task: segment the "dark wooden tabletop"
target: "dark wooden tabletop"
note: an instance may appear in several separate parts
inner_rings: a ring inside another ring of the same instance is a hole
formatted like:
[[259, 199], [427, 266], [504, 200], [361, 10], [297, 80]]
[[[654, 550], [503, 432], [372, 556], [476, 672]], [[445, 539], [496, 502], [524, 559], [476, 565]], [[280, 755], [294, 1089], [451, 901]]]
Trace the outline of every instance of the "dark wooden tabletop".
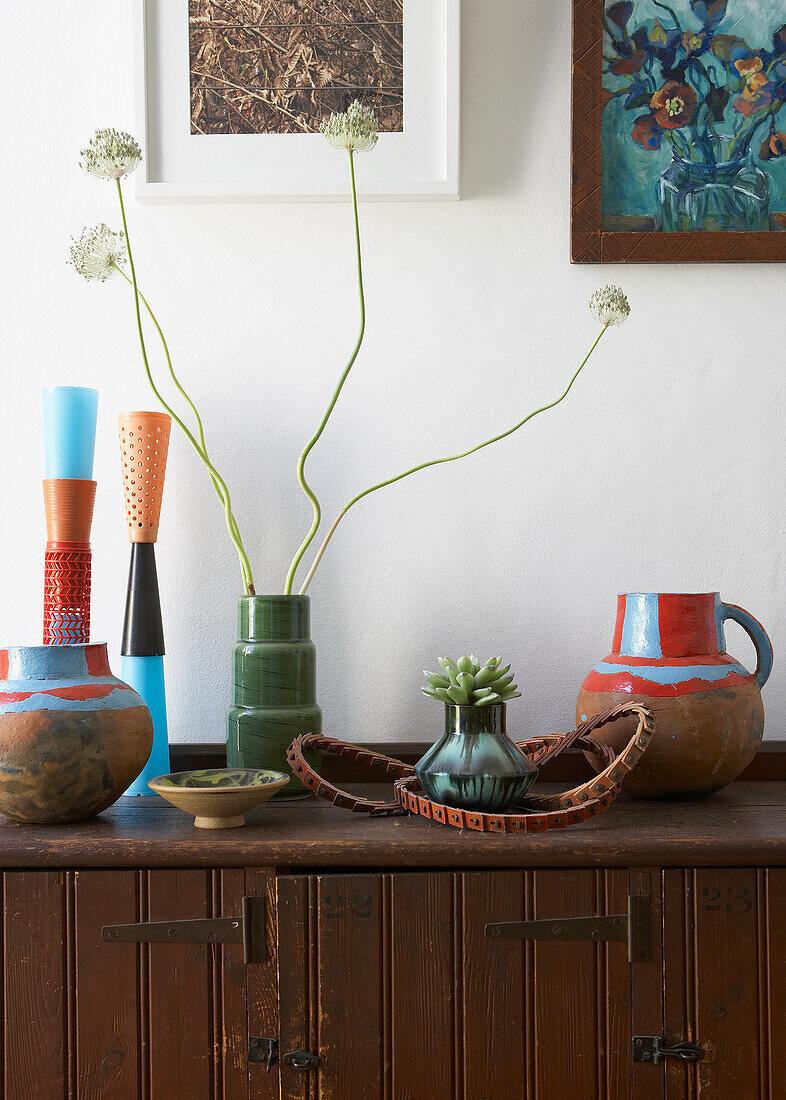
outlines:
[[[621, 796], [607, 811], [585, 824], [538, 835], [491, 835], [463, 831], [414, 818], [376, 818], [348, 813], [318, 799], [269, 804], [249, 814], [245, 828], [221, 831], [195, 830], [190, 817], [156, 797], [124, 799], [92, 821], [66, 826], [26, 826], [0, 817], [0, 867], [145, 867], [246, 866], [290, 868], [346, 867], [379, 869], [409, 867], [483, 867], [677, 865], [786, 865], [786, 783], [738, 782], [715, 795], [696, 803], [641, 802]], [[379, 786], [365, 790], [372, 797], [381, 797]]]

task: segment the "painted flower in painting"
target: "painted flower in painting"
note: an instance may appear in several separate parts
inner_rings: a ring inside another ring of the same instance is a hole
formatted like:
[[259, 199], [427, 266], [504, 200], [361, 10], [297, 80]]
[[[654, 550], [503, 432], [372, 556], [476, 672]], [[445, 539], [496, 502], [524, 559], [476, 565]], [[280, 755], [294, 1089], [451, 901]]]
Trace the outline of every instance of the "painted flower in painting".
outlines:
[[626, 109], [636, 108], [648, 106], [651, 96], [648, 85], [644, 79], [636, 78], [630, 82], [626, 90], [620, 93], [624, 98], [623, 102]]
[[692, 121], [697, 105], [697, 94], [689, 85], [674, 81], [667, 81], [653, 96], [650, 103], [656, 121], [662, 128], [670, 130], [682, 128]]
[[648, 34], [648, 39], [650, 43], [657, 46], [666, 47], [671, 45], [671, 40], [673, 32], [667, 32], [660, 19], [656, 19]]
[[617, 75], [628, 75], [636, 73], [640, 71], [643, 65], [645, 58], [643, 50], [637, 50], [629, 57], [624, 57], [609, 64], [609, 71]]
[[653, 151], [660, 148], [662, 139], [662, 132], [652, 114], [639, 116], [635, 121], [632, 133], [633, 139], [646, 150]]
[[621, 0], [607, 9], [606, 14], [609, 20], [621, 28], [625, 28], [632, 15], [634, 6], [632, 0]]
[[741, 52], [746, 50], [746, 45], [744, 40], [735, 35], [721, 34], [716, 34], [710, 40], [709, 47], [711, 54], [726, 65], [730, 64], [734, 56], [741, 56]]
[[708, 32], [703, 30], [698, 32], [687, 30], [682, 34], [681, 44], [685, 52], [686, 58], [699, 55], [703, 51], [709, 37]]
[[747, 85], [754, 81], [755, 78], [760, 75], [763, 68], [763, 63], [761, 57], [757, 56], [743, 56], [735, 56], [734, 66], [744, 83]]
[[726, 14], [728, 0], [690, 0], [690, 7], [692, 11], [702, 22], [705, 26], [713, 27], [720, 23]]
[[762, 72], [763, 64], [761, 57], [757, 56], [739, 57], [734, 62], [734, 67], [737, 71], [743, 83], [742, 93], [732, 103], [733, 108], [745, 117], [749, 117], [754, 113], [769, 105], [772, 100], [770, 85], [767, 76]]
[[783, 156], [786, 152], [786, 133], [780, 131], [776, 131], [769, 134], [767, 138], [762, 145], [759, 152], [759, 158], [765, 161]]

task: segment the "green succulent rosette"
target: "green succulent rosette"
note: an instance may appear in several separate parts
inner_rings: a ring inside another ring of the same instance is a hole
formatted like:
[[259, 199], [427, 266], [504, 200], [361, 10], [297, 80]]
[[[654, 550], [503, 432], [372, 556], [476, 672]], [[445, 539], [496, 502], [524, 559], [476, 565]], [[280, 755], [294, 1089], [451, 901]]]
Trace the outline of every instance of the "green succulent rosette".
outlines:
[[440, 674], [424, 670], [427, 682], [421, 689], [424, 694], [449, 705], [474, 706], [486, 706], [505, 702], [520, 695], [509, 665], [502, 665], [502, 658], [494, 657], [481, 664], [473, 654], [455, 660], [445, 657], [437, 658], [443, 670]]

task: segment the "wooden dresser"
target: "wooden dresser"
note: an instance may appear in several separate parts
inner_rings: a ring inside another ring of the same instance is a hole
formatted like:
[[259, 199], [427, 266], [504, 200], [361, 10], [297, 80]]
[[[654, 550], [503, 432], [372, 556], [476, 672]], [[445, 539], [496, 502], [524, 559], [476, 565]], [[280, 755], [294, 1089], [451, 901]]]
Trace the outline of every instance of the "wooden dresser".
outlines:
[[[786, 1100], [786, 783], [740, 782], [698, 805], [619, 801], [603, 815], [581, 827], [526, 837], [467, 834], [420, 820], [355, 817], [316, 800], [278, 804], [253, 813], [245, 830], [205, 833], [192, 829], [189, 818], [156, 799], [125, 800], [93, 822], [56, 829], [1, 823], [4, 1020], [2, 1070], [4, 1100], [246, 1100], [595, 1100]], [[657, 1051], [683, 1043], [701, 1046], [700, 1062]], [[164, 921], [158, 928], [117, 928]]]

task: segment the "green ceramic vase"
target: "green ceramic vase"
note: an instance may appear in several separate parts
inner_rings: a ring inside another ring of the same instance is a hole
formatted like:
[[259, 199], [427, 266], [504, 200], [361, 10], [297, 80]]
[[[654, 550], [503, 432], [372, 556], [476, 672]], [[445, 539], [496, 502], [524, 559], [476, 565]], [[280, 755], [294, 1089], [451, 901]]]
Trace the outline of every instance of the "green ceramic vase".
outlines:
[[[322, 713], [316, 702], [316, 652], [310, 637], [310, 600], [308, 596], [242, 596], [239, 601], [239, 639], [234, 648], [233, 669], [233, 703], [227, 718], [227, 761], [230, 768], [273, 769], [293, 776], [286, 760], [286, 750], [296, 736], [307, 733], [321, 733]], [[294, 776], [278, 797], [288, 799], [308, 796], [310, 792]], [[318, 767], [320, 754], [308, 754], [309, 762]]]

